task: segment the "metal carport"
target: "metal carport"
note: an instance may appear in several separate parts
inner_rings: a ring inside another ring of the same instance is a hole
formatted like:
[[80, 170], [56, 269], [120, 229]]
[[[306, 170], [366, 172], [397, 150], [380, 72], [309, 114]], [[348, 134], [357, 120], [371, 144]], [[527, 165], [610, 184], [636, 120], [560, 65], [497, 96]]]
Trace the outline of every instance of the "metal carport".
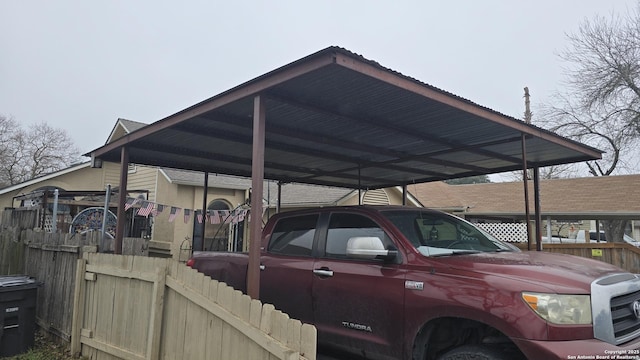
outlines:
[[[252, 177], [252, 198], [262, 199], [263, 178], [285, 182], [299, 182], [360, 189], [372, 189], [484, 174], [599, 159], [600, 151], [505, 115], [391, 70], [342, 48], [329, 47], [256, 78], [129, 134], [89, 153], [95, 164], [105, 161], [122, 163], [120, 185], [126, 189], [128, 163], [142, 164]], [[259, 286], [259, 241], [251, 241], [248, 286], [250, 296], [257, 298]], [[261, 221], [253, 221], [250, 227], [250, 239], [260, 239]], [[261, 201], [252, 201], [251, 213], [262, 213]], [[124, 196], [120, 196], [118, 218], [124, 218]], [[118, 226], [116, 243], [121, 246], [123, 227]]]

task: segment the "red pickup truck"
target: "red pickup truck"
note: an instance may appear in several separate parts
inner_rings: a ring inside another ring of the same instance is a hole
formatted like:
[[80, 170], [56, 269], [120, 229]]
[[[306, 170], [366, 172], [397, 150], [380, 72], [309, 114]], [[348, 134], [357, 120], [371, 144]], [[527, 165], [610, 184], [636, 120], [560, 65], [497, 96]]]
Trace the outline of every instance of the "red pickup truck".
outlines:
[[[262, 240], [260, 292], [261, 300], [304, 322], [317, 326], [319, 347], [329, 346], [369, 359], [603, 359], [640, 359], [640, 277], [600, 261], [566, 255], [531, 251], [521, 251], [509, 244], [501, 242], [464, 220], [442, 212], [418, 208], [357, 206], [326, 208], [281, 213], [272, 217], [265, 226]], [[202, 252], [194, 254], [187, 265], [240, 290], [245, 290], [248, 255], [239, 253]]]

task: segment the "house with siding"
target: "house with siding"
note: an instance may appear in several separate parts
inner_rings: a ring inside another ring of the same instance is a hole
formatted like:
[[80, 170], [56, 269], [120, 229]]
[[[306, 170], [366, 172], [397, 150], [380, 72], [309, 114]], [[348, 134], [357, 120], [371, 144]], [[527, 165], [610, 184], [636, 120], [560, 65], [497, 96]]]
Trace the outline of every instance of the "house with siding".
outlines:
[[[171, 256], [179, 260], [194, 245], [210, 250], [245, 250], [247, 243], [246, 222], [235, 215], [247, 213], [251, 184], [251, 179], [217, 174], [209, 174], [206, 199], [207, 214], [200, 213], [204, 202], [204, 173], [134, 164], [130, 164], [128, 170], [127, 197], [130, 208], [127, 212], [127, 224], [125, 237], [143, 237], [148, 239], [149, 254], [161, 256]], [[0, 207], [1, 211], [26, 209], [37, 207], [43, 208], [42, 227], [51, 232], [51, 220], [52, 191], [58, 188], [59, 196], [57, 231], [73, 231], [81, 213], [93, 209], [104, 208], [106, 190], [109, 185], [114, 193], [109, 205], [112, 212], [116, 213], [120, 176], [120, 163], [103, 163], [101, 168], [93, 168], [89, 161], [69, 168], [5, 188], [0, 190]], [[393, 188], [359, 192], [351, 189], [299, 184], [282, 184], [279, 193], [277, 183], [264, 181], [264, 220], [276, 212], [280, 192], [280, 211], [323, 206], [369, 204], [402, 204], [402, 188]], [[108, 143], [145, 126], [146, 124], [119, 118], [107, 139]], [[153, 210], [150, 214], [138, 214], [141, 208], [151, 206]], [[218, 215], [224, 212], [230, 221], [221, 221]], [[420, 206], [414, 198], [409, 197], [409, 205]], [[45, 198], [46, 208], [42, 203], [42, 191], [49, 191]], [[201, 238], [202, 228], [204, 226], [204, 239]]]
[[[571, 231], [584, 230], [596, 230], [596, 221], [621, 219], [630, 220], [625, 233], [640, 241], [640, 174], [615, 176], [540, 180], [540, 204], [543, 223], [543, 237], [546, 233], [546, 228], [550, 226], [553, 236], [569, 237]], [[449, 185], [443, 182], [409, 185], [408, 191], [418, 199], [423, 206], [450, 212], [474, 222], [522, 222], [525, 218], [524, 182], [512, 182], [454, 185]], [[529, 182], [529, 199], [531, 220], [534, 216], [533, 185]]]

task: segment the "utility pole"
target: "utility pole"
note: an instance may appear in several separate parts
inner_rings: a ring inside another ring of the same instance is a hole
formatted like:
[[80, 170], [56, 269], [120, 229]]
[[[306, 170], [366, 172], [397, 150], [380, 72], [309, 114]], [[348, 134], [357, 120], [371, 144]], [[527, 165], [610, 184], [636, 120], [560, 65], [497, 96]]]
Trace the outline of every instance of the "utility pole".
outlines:
[[524, 87], [524, 91], [525, 105], [524, 119], [527, 124], [531, 124], [532, 112], [531, 114], [530, 107], [530, 96], [528, 87]]

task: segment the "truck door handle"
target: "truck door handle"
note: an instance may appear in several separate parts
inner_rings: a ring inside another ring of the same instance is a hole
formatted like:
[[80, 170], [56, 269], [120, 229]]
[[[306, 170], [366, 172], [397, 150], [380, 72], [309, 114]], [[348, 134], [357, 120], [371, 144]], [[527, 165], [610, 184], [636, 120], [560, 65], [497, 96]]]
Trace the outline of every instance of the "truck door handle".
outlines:
[[265, 265], [260, 264], [259, 268], [261, 271], [265, 270], [266, 266], [265, 268]]
[[323, 277], [332, 277], [334, 273], [333, 272], [333, 271], [327, 268], [323, 268], [319, 269], [314, 269], [313, 272], [316, 275]]

